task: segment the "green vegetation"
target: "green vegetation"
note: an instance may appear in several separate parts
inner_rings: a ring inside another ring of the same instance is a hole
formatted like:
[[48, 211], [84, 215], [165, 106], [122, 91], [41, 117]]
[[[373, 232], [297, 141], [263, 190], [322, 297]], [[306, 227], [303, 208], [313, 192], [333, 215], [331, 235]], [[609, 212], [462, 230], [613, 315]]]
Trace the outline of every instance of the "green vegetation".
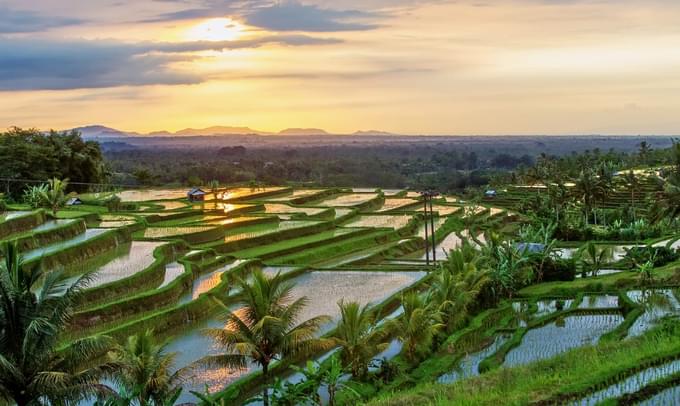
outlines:
[[278, 357], [310, 354], [330, 346], [330, 341], [315, 338], [315, 334], [323, 323], [328, 321], [327, 317], [321, 316], [302, 321], [297, 320], [306, 302], [303, 296], [289, 304], [285, 302], [290, 298], [293, 286], [287, 282], [278, 274], [271, 278], [267, 277], [261, 272], [257, 271], [253, 275], [252, 283], [239, 281], [240, 292], [236, 299], [237, 304], [243, 306], [236, 312], [231, 312], [227, 306], [221, 303], [227, 314], [227, 329], [212, 329], [205, 331], [228, 353], [202, 358], [201, 363], [212, 366], [244, 368], [249, 358], [261, 366], [263, 375], [263, 388], [262, 399], [265, 406], [269, 404], [268, 386], [269, 382], [269, 366]]
[[[190, 202], [184, 188], [125, 190], [100, 185], [66, 205], [81, 180], [54, 173], [10, 189], [0, 217], [0, 238], [5, 247], [0, 279], [1, 343], [0, 376], [1, 400], [23, 405], [56, 399], [86, 400], [102, 405], [166, 405], [200, 400], [203, 404], [240, 404], [254, 398], [266, 404], [552, 404], [591, 397], [643, 400], [678, 382], [673, 372], [660, 372], [624, 393], [600, 392], [645, 371], [679, 359], [677, 317], [680, 313], [679, 205], [680, 145], [667, 150], [642, 147], [637, 154], [590, 152], [559, 157], [543, 155], [521, 167], [493, 175], [494, 193], [472, 188], [457, 196], [438, 196], [430, 219], [419, 194], [412, 191], [271, 186], [244, 174], [202, 173], [206, 201]], [[401, 170], [410, 181], [436, 186], [465, 176], [465, 185], [485, 183], [472, 172], [461, 175], [460, 161], [474, 158], [442, 158], [440, 165], [457, 169], [446, 181], [410, 171], [430, 165], [409, 160]], [[160, 177], [135, 169], [141, 181], [152, 183]], [[58, 134], [25, 136], [38, 144]], [[226, 185], [231, 176], [245, 182]]]
[[[107, 172], [99, 144], [91, 141], [84, 141], [77, 131], [59, 133], [52, 131], [46, 134], [36, 129], [24, 130], [17, 128], [13, 128], [8, 131], [0, 134], [0, 177], [42, 183], [49, 179], [69, 179], [73, 182], [94, 183], [103, 183], [107, 177]], [[24, 187], [21, 183], [12, 182], [8, 186], [8, 197], [18, 199]], [[82, 191], [87, 189], [79, 185], [74, 185], [76, 191]]]

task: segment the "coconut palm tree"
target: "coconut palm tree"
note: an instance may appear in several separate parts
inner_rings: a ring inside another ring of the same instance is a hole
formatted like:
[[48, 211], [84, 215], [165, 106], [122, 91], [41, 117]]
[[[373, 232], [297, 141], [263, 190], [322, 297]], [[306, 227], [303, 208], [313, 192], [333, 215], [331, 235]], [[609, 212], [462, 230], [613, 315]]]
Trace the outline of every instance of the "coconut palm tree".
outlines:
[[578, 177], [575, 182], [574, 191], [583, 203], [583, 209], [585, 222], [586, 226], [589, 222], [589, 216], [593, 209], [593, 204], [597, 191], [598, 186], [593, 173], [589, 170], [581, 170]]
[[638, 153], [640, 160], [643, 164], [647, 163], [649, 156], [652, 151], [652, 148], [650, 144], [646, 141], [642, 141], [639, 145], [639, 149]]
[[579, 252], [582, 263], [588, 267], [591, 271], [592, 277], [597, 276], [598, 271], [606, 264], [612, 260], [613, 254], [611, 247], [606, 246], [599, 248], [593, 241], [589, 241]]
[[108, 355], [110, 360], [120, 366], [120, 373], [116, 375], [116, 381], [125, 393], [132, 394], [136, 399], [140, 406], [151, 405], [161, 406], [174, 403], [182, 391], [181, 385], [188, 376], [190, 369], [184, 368], [171, 373], [176, 354], [166, 352], [167, 343], [156, 343], [152, 329], [131, 336], [121, 345], [117, 345]]
[[340, 349], [340, 358], [344, 366], [350, 369], [353, 377], [358, 378], [365, 376], [373, 356], [383, 350], [389, 344], [384, 342], [384, 335], [376, 325], [374, 316], [367, 306], [362, 307], [356, 302], [345, 302], [341, 300], [338, 304], [340, 308], [341, 316], [332, 337], [335, 343]]
[[411, 292], [402, 296], [401, 300], [404, 311], [403, 316], [389, 321], [389, 327], [396, 337], [402, 344], [402, 351], [408, 361], [415, 363], [426, 353], [431, 349], [434, 336], [445, 327], [440, 321], [438, 312], [433, 307], [428, 305], [429, 301], [420, 296], [417, 292]]
[[560, 220], [560, 216], [562, 212], [565, 205], [566, 205], [570, 198], [568, 189], [562, 181], [557, 183], [548, 185], [548, 191], [549, 201], [555, 212], [556, 221], [559, 225]]
[[653, 214], [654, 212], [653, 220], [658, 222], [664, 218], [673, 219], [680, 217], [680, 178], [672, 175], [664, 184], [664, 192], [662, 197], [657, 200], [653, 207]]
[[630, 192], [631, 200], [631, 206], [633, 210], [633, 220], [636, 220], [636, 212], [635, 191], [640, 187], [640, 183], [638, 178], [632, 170], [626, 172], [623, 178], [625, 185], [626, 189]]
[[[614, 165], [610, 162], [604, 162], [598, 166], [597, 171], [597, 181], [598, 185], [596, 195], [600, 198], [601, 207], [604, 208], [605, 204], [611, 193], [613, 189], [614, 183], [614, 171], [615, 173]], [[606, 225], [606, 218], [602, 218], [602, 224]]]
[[265, 406], [269, 404], [268, 388], [269, 380], [269, 366], [275, 360], [284, 357], [304, 356], [332, 347], [332, 340], [316, 338], [316, 334], [321, 326], [331, 320], [328, 316], [319, 316], [298, 323], [299, 316], [308, 301], [304, 296], [293, 301], [292, 294], [293, 285], [285, 281], [280, 273], [270, 278], [260, 271], [256, 271], [252, 276], [252, 281], [237, 280], [241, 291], [237, 294], [237, 303], [242, 307], [236, 312], [230, 311], [226, 305], [216, 298], [217, 303], [225, 310], [227, 323], [224, 329], [208, 329], [204, 332], [213, 338], [218, 345], [224, 348], [225, 354], [204, 357], [200, 362], [207, 366], [233, 368], [245, 368], [249, 360], [262, 367], [263, 381], [262, 399]]
[[46, 403], [59, 404], [66, 402], [77, 402], [104, 392], [107, 388], [99, 384], [99, 380], [114, 369], [114, 364], [97, 362], [96, 359], [110, 349], [112, 341], [106, 337], [96, 336], [74, 341], [64, 349], [57, 350], [58, 336], [66, 329], [71, 317], [74, 303], [91, 278], [88, 274], [68, 284], [60, 271], [45, 272], [40, 266], [30, 266], [24, 263], [15, 243], [5, 243], [2, 247], [4, 261], [0, 266], [0, 398], [20, 406]]
[[487, 272], [478, 270], [474, 262], [465, 260], [463, 251], [458, 250], [450, 252], [448, 259], [440, 267], [434, 276], [430, 289], [430, 298], [435, 305], [447, 332], [451, 332], [459, 326], [466, 317], [469, 305], [474, 301], [480, 291], [489, 280]]
[[62, 180], [56, 178], [48, 180], [48, 188], [40, 193], [42, 204], [48, 207], [52, 210], [52, 213], [56, 218], [57, 212], [60, 208], [64, 207], [71, 195], [65, 193], [69, 183], [68, 179]]

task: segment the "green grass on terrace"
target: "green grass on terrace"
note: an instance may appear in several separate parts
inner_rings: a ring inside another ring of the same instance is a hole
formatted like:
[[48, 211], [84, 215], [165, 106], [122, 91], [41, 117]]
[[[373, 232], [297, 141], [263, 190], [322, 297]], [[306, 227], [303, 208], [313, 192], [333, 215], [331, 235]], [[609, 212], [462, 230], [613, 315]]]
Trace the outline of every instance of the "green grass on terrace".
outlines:
[[550, 359], [521, 367], [498, 369], [475, 378], [463, 380], [450, 385], [428, 383], [403, 392], [384, 394], [368, 404], [374, 406], [437, 405], [526, 405], [538, 402], [547, 402], [544, 404], [560, 404], [559, 399], [573, 398], [575, 394], [588, 393], [596, 384], [609, 382], [618, 375], [629, 370], [656, 359], [672, 358], [680, 356], [680, 324], [676, 321], [649, 332], [642, 337], [622, 342], [612, 342], [579, 348]]
[[313, 243], [321, 242], [341, 236], [349, 236], [360, 231], [356, 229], [336, 229], [292, 239], [288, 239], [271, 244], [263, 245], [238, 251], [230, 252], [229, 255], [239, 258], [260, 258], [280, 251]]
[[[519, 291], [518, 295], [523, 297], [540, 296], [560, 295], [566, 292], [578, 293], [584, 291], [593, 291], [616, 290], [624, 286], [634, 286], [639, 285], [639, 275], [633, 271], [625, 271], [620, 273], [598, 276], [594, 277], [580, 278], [567, 282], [548, 282], [529, 286]], [[680, 261], [676, 261], [655, 269], [654, 274], [655, 281], [660, 285], [677, 284], [677, 280], [680, 276]]]

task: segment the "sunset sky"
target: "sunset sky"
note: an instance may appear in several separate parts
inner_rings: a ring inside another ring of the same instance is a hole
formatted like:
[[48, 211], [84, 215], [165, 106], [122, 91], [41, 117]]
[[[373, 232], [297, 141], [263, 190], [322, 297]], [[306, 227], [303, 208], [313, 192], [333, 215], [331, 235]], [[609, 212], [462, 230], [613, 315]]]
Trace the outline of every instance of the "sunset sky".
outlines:
[[315, 127], [338, 133], [372, 129], [411, 134], [680, 134], [680, 2], [676, 0], [337, 0], [333, 1], [205, 0], [0, 0], [0, 128], [14, 126], [62, 129], [95, 123], [130, 131], [176, 130], [217, 125], [247, 126], [273, 132], [288, 127]]

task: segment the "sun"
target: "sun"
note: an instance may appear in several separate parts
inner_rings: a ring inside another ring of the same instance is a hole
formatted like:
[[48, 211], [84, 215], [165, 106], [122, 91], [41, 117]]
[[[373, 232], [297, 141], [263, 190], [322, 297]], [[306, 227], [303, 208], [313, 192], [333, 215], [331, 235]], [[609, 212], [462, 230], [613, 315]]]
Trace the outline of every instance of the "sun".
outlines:
[[194, 41], [229, 41], [238, 39], [243, 33], [245, 27], [238, 22], [230, 18], [211, 18], [213, 19], [206, 20], [190, 28], [186, 33], [186, 39]]

